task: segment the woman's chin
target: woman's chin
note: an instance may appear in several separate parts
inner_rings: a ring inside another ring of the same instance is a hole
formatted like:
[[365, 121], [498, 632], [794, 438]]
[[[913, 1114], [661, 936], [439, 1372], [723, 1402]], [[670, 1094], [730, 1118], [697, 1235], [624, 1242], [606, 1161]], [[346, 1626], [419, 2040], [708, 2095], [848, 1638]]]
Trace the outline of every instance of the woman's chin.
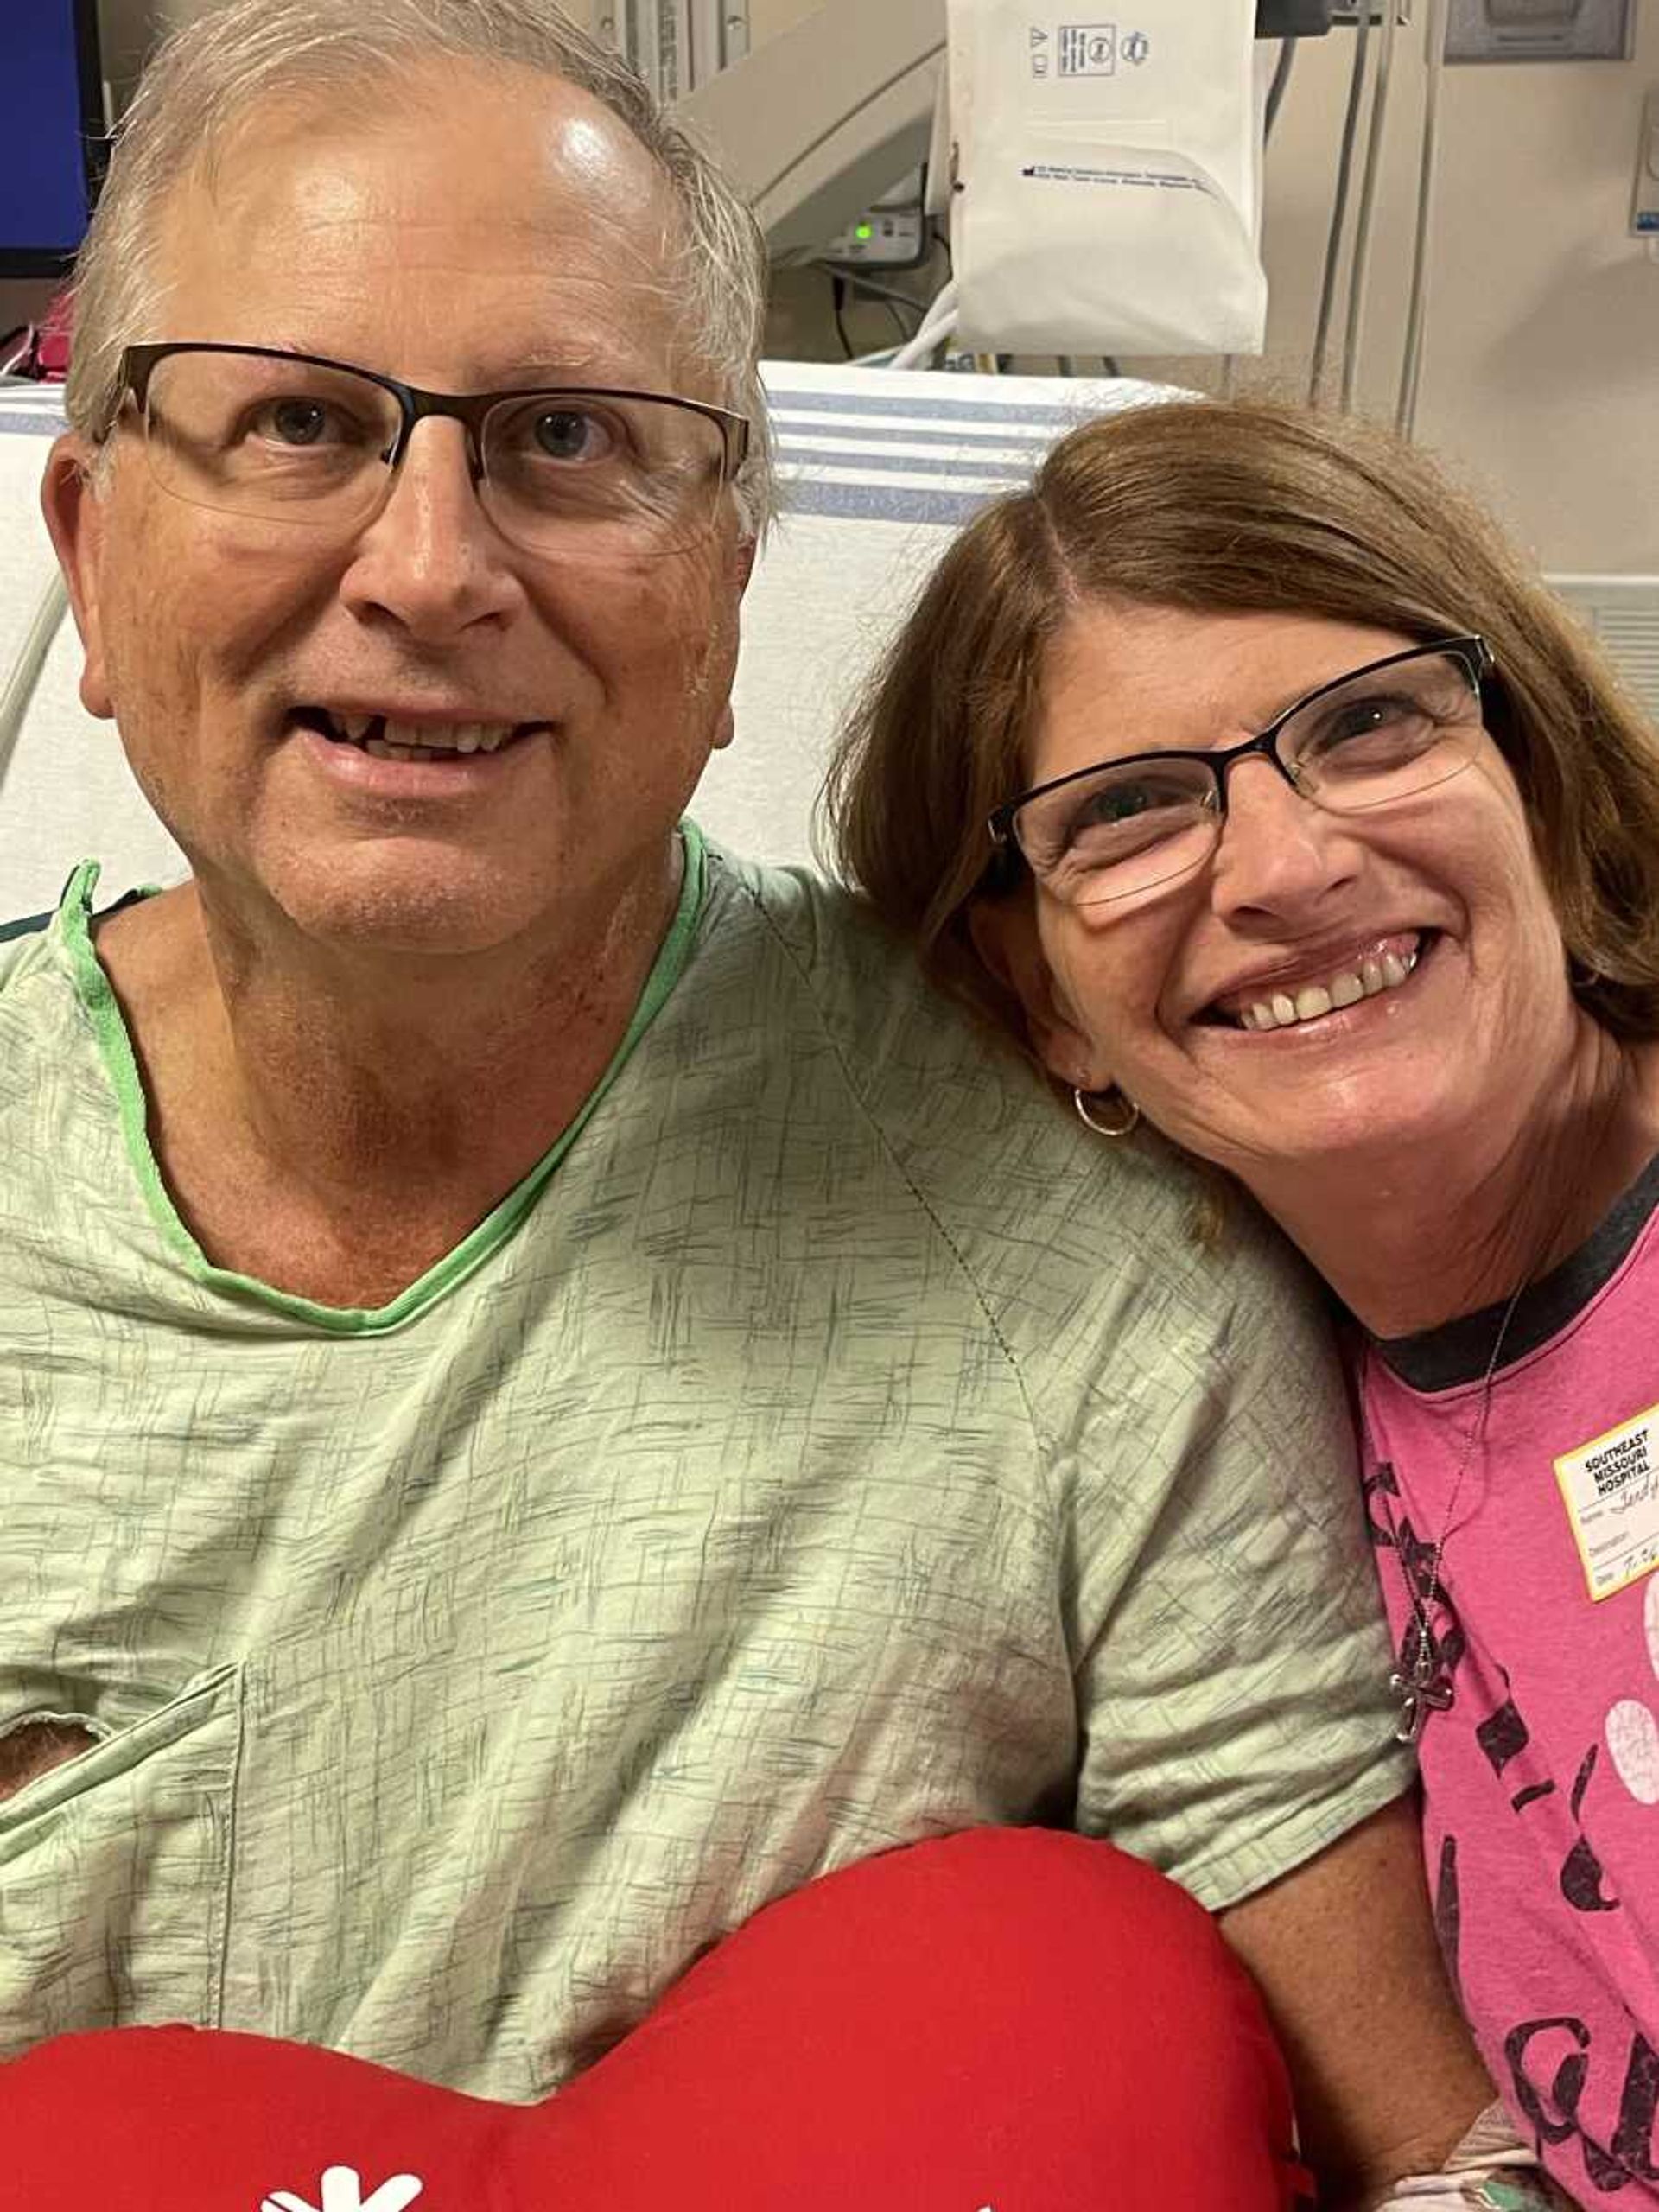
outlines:
[[1234, 1175], [1258, 1195], [1282, 1199], [1297, 1181], [1357, 1198], [1409, 1180], [1411, 1164], [1446, 1148], [1460, 1125], [1466, 1128], [1472, 1102], [1449, 1097], [1433, 1070], [1422, 1066], [1387, 1071], [1329, 1072], [1318, 1082], [1237, 1084], [1197, 1116], [1173, 1098], [1165, 1110], [1148, 1102], [1148, 1118], [1181, 1147]]

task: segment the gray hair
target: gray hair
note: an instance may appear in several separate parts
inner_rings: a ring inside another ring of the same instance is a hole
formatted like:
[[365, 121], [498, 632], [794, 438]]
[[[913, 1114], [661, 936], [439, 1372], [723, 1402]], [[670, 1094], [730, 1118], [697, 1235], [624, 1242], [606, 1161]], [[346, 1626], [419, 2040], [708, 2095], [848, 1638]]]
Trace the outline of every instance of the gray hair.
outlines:
[[120, 404], [119, 359], [126, 345], [163, 334], [149, 327], [159, 310], [158, 237], [162, 207], [174, 187], [213, 156], [226, 136], [261, 99], [409, 68], [435, 55], [521, 67], [558, 76], [594, 97], [631, 131], [664, 174], [681, 213], [683, 234], [672, 282], [686, 306], [694, 349], [719, 383], [721, 400], [752, 419], [750, 456], [738, 479], [739, 505], [749, 530], [763, 529], [772, 505], [772, 454], [758, 367], [766, 304], [766, 250], [752, 213], [707, 153], [666, 112], [631, 66], [544, 0], [233, 0], [173, 33], [154, 54], [120, 130], [100, 201], [76, 268], [76, 339], [65, 403], [71, 424], [92, 440], [105, 439]]

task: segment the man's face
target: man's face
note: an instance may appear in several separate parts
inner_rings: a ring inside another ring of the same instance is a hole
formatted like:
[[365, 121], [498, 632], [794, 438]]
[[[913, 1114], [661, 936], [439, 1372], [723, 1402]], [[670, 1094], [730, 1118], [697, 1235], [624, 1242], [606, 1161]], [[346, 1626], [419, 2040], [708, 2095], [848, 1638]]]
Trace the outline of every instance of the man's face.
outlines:
[[[378, 517], [346, 534], [188, 505], [154, 481], [129, 410], [100, 490], [80, 489], [66, 455], [48, 485], [48, 510], [69, 568], [87, 658], [82, 696], [92, 713], [115, 715], [137, 775], [210, 894], [249, 920], [274, 906], [308, 938], [368, 949], [458, 952], [547, 943], [661, 879], [669, 835], [714, 746], [727, 737], [744, 552], [728, 513], [690, 550], [591, 562], [523, 550], [499, 534], [478, 503], [460, 423], [422, 421]], [[690, 359], [673, 276], [676, 210], [654, 164], [621, 125], [584, 92], [524, 71], [448, 66], [261, 117], [234, 135], [214, 177], [180, 187], [162, 232], [161, 337], [281, 347], [337, 359], [440, 391], [467, 392], [565, 383], [718, 398]], [[375, 757], [318, 732], [319, 711], [518, 729], [501, 749], [410, 764]]]

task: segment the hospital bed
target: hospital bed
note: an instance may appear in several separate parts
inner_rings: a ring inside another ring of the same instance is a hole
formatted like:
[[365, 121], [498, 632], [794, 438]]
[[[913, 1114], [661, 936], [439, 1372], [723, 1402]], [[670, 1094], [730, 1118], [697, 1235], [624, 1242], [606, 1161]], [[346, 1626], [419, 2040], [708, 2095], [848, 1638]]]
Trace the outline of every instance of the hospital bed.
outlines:
[[[780, 456], [785, 512], [760, 558], [745, 606], [734, 746], [712, 759], [692, 810], [710, 833], [752, 857], [785, 863], [812, 858], [814, 807], [831, 743], [848, 702], [950, 535], [988, 498], [1027, 479], [1045, 448], [1088, 413], [1156, 401], [1162, 389], [1138, 382], [962, 375], [785, 363], [765, 371]], [[138, 884], [178, 880], [183, 861], [136, 789], [111, 727], [91, 719], [78, 703], [79, 645], [67, 619], [54, 632], [36, 677], [24, 666], [54, 571], [36, 494], [48, 445], [62, 426], [54, 387], [0, 386], [0, 702], [10, 681], [24, 702], [15, 730], [0, 703], [0, 921], [51, 906], [78, 859], [99, 857], [109, 897]], [[1589, 576], [1554, 581], [1607, 643], [1650, 711], [1659, 717], [1659, 663], [1635, 582]]]

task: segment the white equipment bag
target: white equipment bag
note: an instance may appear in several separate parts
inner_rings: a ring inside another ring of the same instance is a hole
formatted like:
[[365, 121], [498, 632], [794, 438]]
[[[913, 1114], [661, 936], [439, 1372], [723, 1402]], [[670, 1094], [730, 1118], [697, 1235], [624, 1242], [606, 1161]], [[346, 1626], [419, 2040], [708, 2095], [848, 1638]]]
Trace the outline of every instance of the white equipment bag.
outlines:
[[1258, 254], [1262, 149], [1255, 83], [1255, 0], [1123, 0], [1123, 12], [1109, 22], [1099, 0], [948, 0], [950, 99], [956, 173], [950, 230], [960, 305], [957, 345], [991, 352], [1125, 355], [1260, 353], [1268, 290]]

